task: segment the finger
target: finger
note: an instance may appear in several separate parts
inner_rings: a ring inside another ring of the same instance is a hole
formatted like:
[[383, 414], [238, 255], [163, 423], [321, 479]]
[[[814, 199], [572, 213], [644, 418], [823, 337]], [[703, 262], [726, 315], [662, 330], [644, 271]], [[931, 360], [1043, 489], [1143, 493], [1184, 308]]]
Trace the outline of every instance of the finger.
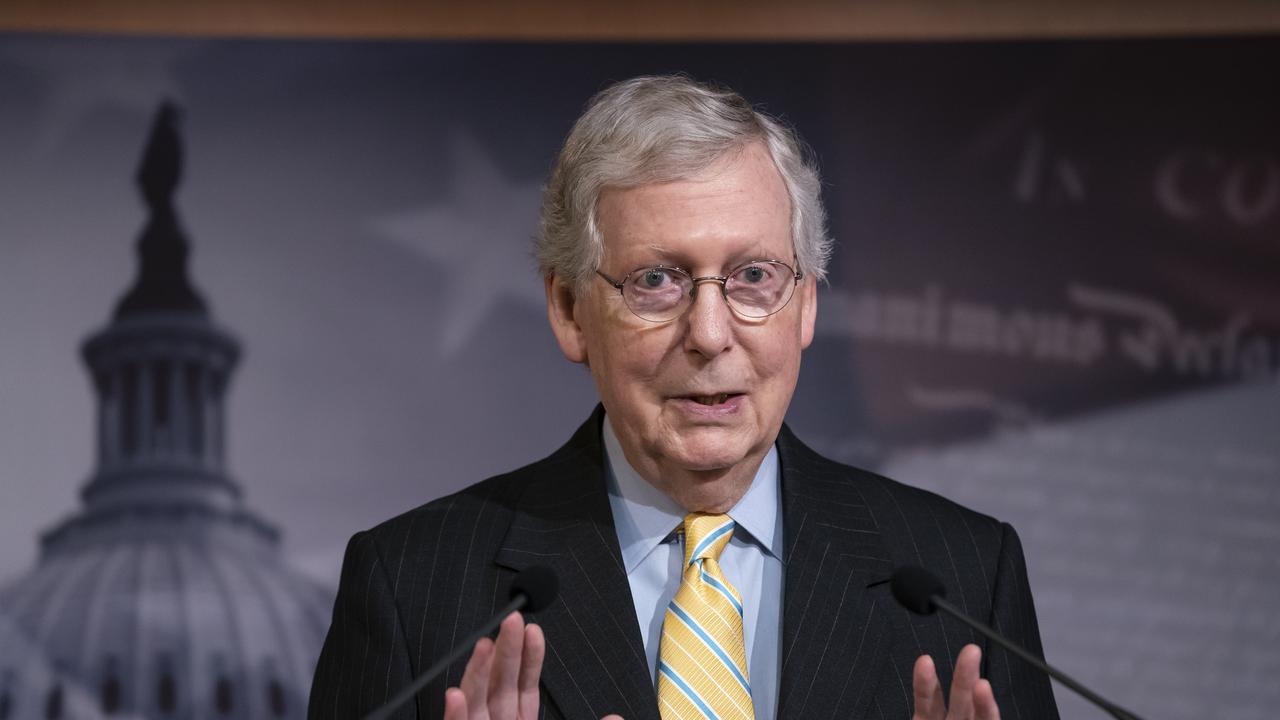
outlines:
[[963, 647], [957, 658], [947, 703], [948, 709], [947, 720], [969, 720], [974, 718], [973, 695], [974, 688], [980, 677], [981, 650], [975, 645], [969, 644]]
[[531, 623], [525, 627], [523, 656], [521, 662], [518, 682], [519, 702], [519, 718], [534, 718], [538, 717], [540, 699], [539, 694], [539, 680], [545, 654], [545, 638], [542, 630], [538, 625]]
[[472, 720], [487, 720], [487, 694], [494, 650], [493, 642], [487, 638], [482, 638], [476, 643], [459, 686], [467, 701], [468, 717]]
[[914, 702], [913, 720], [943, 720], [946, 711], [944, 699], [941, 690], [941, 686], [936, 673], [936, 669], [931, 657], [927, 655], [920, 655], [914, 664], [912, 678]]
[[446, 690], [444, 720], [467, 720], [467, 702], [465, 693], [459, 688], [454, 687]]
[[1000, 715], [998, 706], [994, 697], [994, 691], [989, 681], [981, 678], [975, 686], [973, 696], [973, 701], [976, 720], [1000, 720]]
[[602, 720], [623, 720], [622, 716], [614, 714], [611, 714], [601, 719]]
[[496, 644], [488, 692], [489, 715], [500, 720], [515, 719], [518, 708], [517, 684], [523, 652], [524, 622], [519, 612], [513, 612], [502, 621]]

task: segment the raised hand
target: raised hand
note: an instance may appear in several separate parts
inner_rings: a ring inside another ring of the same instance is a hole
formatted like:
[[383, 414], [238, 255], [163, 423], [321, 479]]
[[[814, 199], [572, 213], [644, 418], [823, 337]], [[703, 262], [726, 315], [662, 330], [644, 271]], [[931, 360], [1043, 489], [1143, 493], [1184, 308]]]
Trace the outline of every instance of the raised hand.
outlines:
[[[545, 654], [545, 639], [541, 629], [535, 624], [525, 624], [521, 615], [516, 611], [502, 621], [496, 642], [484, 637], [476, 643], [459, 686], [447, 689], [445, 696], [445, 720], [536, 720], [539, 713], [539, 678]], [[622, 720], [619, 716], [611, 715], [603, 720]]]
[[980, 677], [981, 649], [974, 645], [970, 644], [963, 647], [957, 659], [948, 699], [944, 700], [941, 687], [932, 658], [926, 655], [919, 656], [914, 666], [913, 677], [914, 711], [912, 720], [999, 720], [999, 711], [990, 682]]

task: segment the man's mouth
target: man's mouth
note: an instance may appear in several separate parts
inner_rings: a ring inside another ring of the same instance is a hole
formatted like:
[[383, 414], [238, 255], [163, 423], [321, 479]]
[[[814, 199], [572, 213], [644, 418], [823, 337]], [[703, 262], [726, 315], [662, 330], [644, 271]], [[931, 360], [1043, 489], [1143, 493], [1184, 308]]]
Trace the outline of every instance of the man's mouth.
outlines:
[[722, 404], [726, 402], [731, 398], [741, 395], [741, 393], [717, 393], [719, 394], [699, 395], [693, 395], [685, 396], [685, 398], [705, 406], [714, 406]]
[[692, 399], [700, 404], [709, 406], [721, 404], [728, 399], [728, 394], [721, 393], [717, 395], [697, 396], [693, 396]]

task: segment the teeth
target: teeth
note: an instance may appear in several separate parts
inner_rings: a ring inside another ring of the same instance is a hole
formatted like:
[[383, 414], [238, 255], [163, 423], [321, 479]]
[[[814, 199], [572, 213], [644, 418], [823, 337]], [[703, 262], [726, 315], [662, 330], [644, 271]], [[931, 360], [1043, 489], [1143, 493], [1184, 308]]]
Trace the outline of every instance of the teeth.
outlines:
[[699, 396], [692, 398], [700, 404], [711, 406], [720, 404], [726, 402], [728, 398], [728, 394], [723, 394], [708, 396]]

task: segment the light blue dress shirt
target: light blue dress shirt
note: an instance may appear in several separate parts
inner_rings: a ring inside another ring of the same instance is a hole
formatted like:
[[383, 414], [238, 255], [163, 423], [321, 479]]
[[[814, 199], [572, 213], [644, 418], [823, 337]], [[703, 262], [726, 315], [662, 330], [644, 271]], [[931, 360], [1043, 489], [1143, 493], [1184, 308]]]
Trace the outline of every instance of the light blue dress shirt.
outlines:
[[[727, 579], [738, 590], [744, 605], [744, 642], [748, 664], [753, 706], [757, 720], [775, 718], [780, 670], [781, 603], [783, 586], [782, 527], [778, 457], [776, 446], [765, 457], [748, 491], [728, 513], [737, 525], [731, 540], [720, 556], [720, 566]], [[684, 549], [678, 531], [686, 513], [678, 504], [644, 480], [628, 462], [607, 418], [602, 426], [609, 470], [609, 496], [615, 526], [652, 677], [656, 686], [656, 666], [665, 612], [681, 581]]]

